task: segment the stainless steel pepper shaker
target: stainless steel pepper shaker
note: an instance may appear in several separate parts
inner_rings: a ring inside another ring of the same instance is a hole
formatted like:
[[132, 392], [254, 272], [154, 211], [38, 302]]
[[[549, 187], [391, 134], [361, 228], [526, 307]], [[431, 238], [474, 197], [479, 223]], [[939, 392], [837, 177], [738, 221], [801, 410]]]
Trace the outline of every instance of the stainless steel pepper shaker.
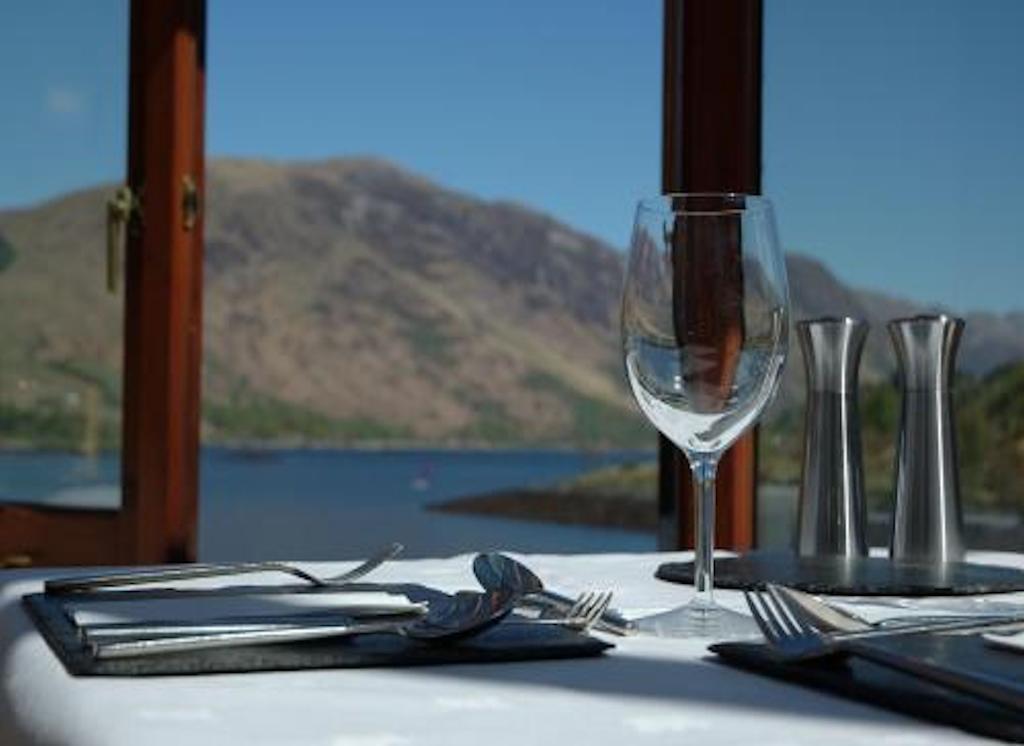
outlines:
[[799, 499], [797, 552], [803, 556], [829, 555], [850, 557], [867, 555], [866, 511], [863, 493], [863, 469], [857, 395], [859, 363], [869, 326], [865, 321], [845, 317], [808, 320], [797, 324], [798, 336], [803, 354], [808, 389], [805, 418], [804, 450]]
[[894, 498], [895, 506], [890, 552], [892, 559], [939, 563], [961, 559], [964, 552], [963, 523], [959, 493], [957, 447], [951, 390], [955, 367], [955, 360], [964, 324], [964, 320], [944, 315], [896, 319], [887, 325], [899, 362], [903, 393], [899, 437], [896, 455]]

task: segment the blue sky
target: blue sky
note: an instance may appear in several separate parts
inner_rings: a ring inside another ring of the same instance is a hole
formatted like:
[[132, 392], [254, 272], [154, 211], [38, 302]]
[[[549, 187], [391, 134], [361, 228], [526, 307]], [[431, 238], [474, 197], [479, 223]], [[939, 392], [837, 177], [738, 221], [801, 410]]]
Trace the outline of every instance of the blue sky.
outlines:
[[[285, 9], [278, 0], [209, 0], [208, 146], [211, 154], [297, 159], [354, 154], [381, 155], [447, 185], [488, 198], [512, 199], [537, 207], [621, 247], [626, 242], [634, 201], [659, 189], [661, 4], [655, 0], [468, 1], [371, 3], [312, 0]], [[1024, 43], [1024, 2], [931, 0], [766, 0], [764, 192], [775, 199], [785, 247], [821, 257], [846, 282], [963, 309], [1023, 309], [1024, 242], [1016, 208], [1024, 201]], [[121, 178], [123, 170], [126, 0], [52, 1], [7, 7], [0, 70], [10, 106], [0, 120], [0, 205], [26, 204], [73, 187]]]

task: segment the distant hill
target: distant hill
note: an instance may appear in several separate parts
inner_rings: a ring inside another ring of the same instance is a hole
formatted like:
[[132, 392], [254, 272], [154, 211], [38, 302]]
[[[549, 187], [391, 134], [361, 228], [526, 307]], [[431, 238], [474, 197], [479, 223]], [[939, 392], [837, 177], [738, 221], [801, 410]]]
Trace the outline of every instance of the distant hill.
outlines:
[[[853, 289], [839, 281], [820, 261], [798, 254], [789, 254], [787, 262], [795, 320], [825, 316], [847, 315], [869, 321], [872, 327], [864, 352], [861, 371], [862, 380], [869, 383], [889, 378], [895, 373], [896, 362], [885, 325], [890, 319], [944, 310], [941, 304], [923, 305], [873, 292]], [[1024, 361], [1024, 313], [1016, 312], [1011, 314], [970, 313], [965, 316], [967, 322], [958, 357], [958, 370], [979, 377], [1007, 364]], [[795, 337], [792, 341], [790, 364], [786, 366], [793, 385], [803, 386], [802, 358]]]
[[[208, 172], [203, 435], [210, 441], [521, 443], [573, 444], [593, 447], [649, 443], [651, 435], [628, 399], [618, 351], [617, 306], [624, 257], [611, 247], [538, 212], [510, 203], [485, 201], [444, 188], [381, 160], [346, 159], [287, 164], [245, 160], [215, 160]], [[103, 203], [112, 186], [73, 193], [29, 209], [0, 214], [0, 443], [60, 446], [77, 443], [91, 426], [108, 445], [117, 437], [120, 304], [103, 290]], [[845, 287], [818, 261], [794, 254], [789, 259], [795, 318], [838, 313], [858, 314], [874, 322], [919, 310], [916, 305]], [[1008, 361], [1024, 358], [1024, 316], [972, 315], [960, 362], [965, 370], [983, 374]], [[880, 326], [873, 334], [863, 373], [868, 380], [883, 380], [893, 369], [887, 340]], [[790, 399], [802, 388], [799, 355], [794, 346], [786, 387]]]

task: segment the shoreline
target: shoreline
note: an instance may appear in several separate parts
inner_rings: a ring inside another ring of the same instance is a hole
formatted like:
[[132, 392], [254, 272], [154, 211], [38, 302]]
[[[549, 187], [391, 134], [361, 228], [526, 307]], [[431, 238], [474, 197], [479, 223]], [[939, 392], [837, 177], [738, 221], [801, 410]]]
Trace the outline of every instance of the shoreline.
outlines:
[[482, 495], [460, 497], [428, 505], [427, 510], [434, 512], [469, 515], [596, 528], [606, 528], [649, 533], [657, 528], [657, 510], [655, 502], [637, 497], [598, 495], [570, 490], [544, 489], [512, 489], [498, 491]]
[[[353, 444], [290, 442], [269, 443], [264, 441], [250, 443], [239, 441], [232, 442], [200, 444], [200, 451], [226, 451], [242, 453], [268, 454], [276, 452], [309, 451], [371, 453], [406, 452], [427, 453], [431, 452], [442, 453], [548, 453], [592, 455], [629, 454], [643, 460], [653, 460], [656, 456], [655, 449], [639, 447], [607, 447], [597, 448], [570, 445], [520, 444], [499, 445], [402, 442], [366, 442]], [[89, 455], [78, 450], [63, 448], [49, 448], [10, 444], [0, 444], [0, 454], [58, 454], [72, 456], [117, 456], [121, 448], [105, 448]]]

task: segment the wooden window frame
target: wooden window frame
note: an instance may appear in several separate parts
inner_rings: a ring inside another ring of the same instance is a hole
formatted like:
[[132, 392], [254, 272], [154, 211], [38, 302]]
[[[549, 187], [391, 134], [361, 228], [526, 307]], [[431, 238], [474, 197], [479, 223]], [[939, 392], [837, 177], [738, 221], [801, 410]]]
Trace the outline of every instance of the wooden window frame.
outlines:
[[[123, 388], [122, 510], [90, 511], [15, 505], [0, 506], [0, 560], [46, 565], [176, 562], [195, 560], [199, 448], [203, 232], [202, 209], [190, 227], [183, 217], [186, 179], [191, 179], [200, 206], [204, 204], [205, 0], [132, 0], [130, 15], [128, 184], [142, 199], [142, 214], [131, 225], [126, 259], [125, 348]], [[664, 0], [663, 191], [760, 191], [762, 0]], [[755, 543], [757, 431], [736, 442], [719, 465], [716, 545], [736, 549], [750, 548]], [[663, 437], [659, 443], [659, 545], [663, 548], [691, 547], [693, 495], [686, 458]]]
[[[761, 192], [762, 82], [763, 9], [761, 0], [664, 0], [662, 192], [732, 192], [756, 194]], [[727, 452], [718, 466], [715, 543], [719, 548], [748, 549], [756, 544], [757, 429], [741, 437]], [[693, 547], [694, 492], [687, 459], [669, 440], [659, 436], [658, 543], [661, 550]]]
[[196, 554], [202, 312], [203, 211], [188, 208], [204, 205], [205, 0], [131, 0], [129, 30], [128, 185], [141, 202], [140, 211], [130, 220], [125, 261], [125, 289], [121, 509], [116, 511], [64, 509], [22, 505], [0, 505], [0, 562], [7, 564], [59, 565], [146, 563], [194, 561]]

